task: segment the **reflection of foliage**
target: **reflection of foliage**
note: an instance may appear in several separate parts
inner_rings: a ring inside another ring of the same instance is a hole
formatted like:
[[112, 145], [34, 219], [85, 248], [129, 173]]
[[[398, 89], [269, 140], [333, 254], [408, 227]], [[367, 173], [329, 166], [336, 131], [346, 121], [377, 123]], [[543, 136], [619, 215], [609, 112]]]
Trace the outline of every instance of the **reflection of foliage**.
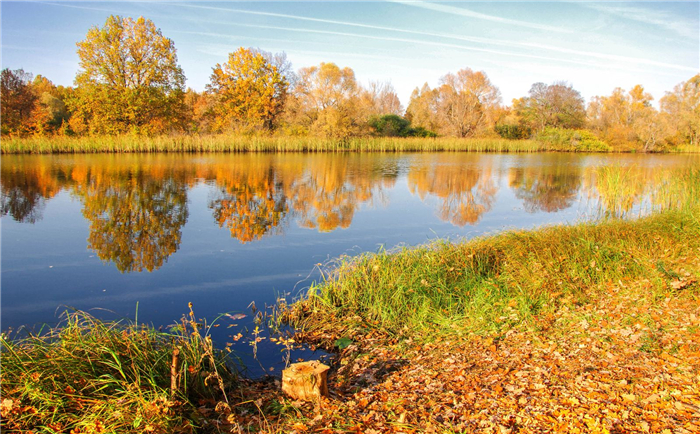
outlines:
[[188, 218], [186, 188], [184, 184], [171, 178], [161, 179], [137, 174], [132, 178], [122, 182], [91, 183], [79, 193], [84, 203], [83, 214], [90, 222], [89, 248], [93, 249], [102, 260], [114, 262], [120, 271], [127, 272], [147, 270], [152, 271], [161, 267], [168, 257], [178, 249], [181, 239], [181, 228]]
[[46, 200], [55, 196], [60, 189], [58, 181], [43, 166], [26, 169], [22, 167], [8, 167], [3, 164], [1, 179], [2, 189], [0, 194], [1, 210], [2, 215], [10, 215], [18, 222], [34, 223], [42, 219], [42, 213]]
[[290, 197], [294, 212], [301, 226], [315, 228], [322, 232], [332, 231], [339, 227], [344, 228], [349, 227], [356, 211], [361, 204], [372, 200], [376, 192], [374, 188], [381, 187], [380, 181], [385, 181], [383, 185], [391, 185], [394, 180], [387, 176], [386, 172], [379, 172], [371, 170], [372, 166], [353, 156], [346, 158], [330, 158], [316, 159], [313, 165], [309, 166], [304, 176], [296, 180], [290, 188]]
[[492, 180], [490, 169], [484, 170], [459, 164], [440, 165], [435, 164], [421, 168], [412, 167], [408, 175], [409, 187], [413, 193], [417, 192], [422, 199], [428, 194], [435, 195], [441, 199], [438, 211], [439, 218], [458, 226], [477, 223], [483, 214], [491, 209], [497, 189]]
[[529, 167], [525, 168], [519, 167], [511, 169], [509, 177], [509, 185], [514, 191], [516, 197], [524, 202], [525, 211], [533, 213], [539, 211], [556, 212], [570, 207], [575, 199], [581, 183], [581, 174], [578, 167], [559, 165], [545, 165], [547, 166]]
[[276, 187], [272, 181], [259, 185], [241, 183], [235, 186], [222, 188], [219, 197], [210, 201], [209, 206], [214, 210], [213, 214], [220, 228], [224, 226], [230, 228], [231, 236], [243, 243], [259, 239], [264, 235], [278, 227], [288, 212], [288, 207], [286, 203], [286, 198]]

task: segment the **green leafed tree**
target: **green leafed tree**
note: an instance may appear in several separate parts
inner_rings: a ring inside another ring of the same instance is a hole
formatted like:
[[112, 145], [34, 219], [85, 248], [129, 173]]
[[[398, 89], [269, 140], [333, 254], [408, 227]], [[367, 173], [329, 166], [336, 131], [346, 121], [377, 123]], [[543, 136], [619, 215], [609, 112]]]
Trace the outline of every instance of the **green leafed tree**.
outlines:
[[172, 40], [165, 37], [152, 21], [144, 18], [133, 19], [128, 17], [110, 16], [102, 28], [94, 27], [89, 30], [84, 40], [77, 43], [80, 68], [75, 80], [76, 91], [69, 105], [72, 112], [71, 127], [78, 132], [115, 134], [131, 132], [151, 134], [181, 129], [185, 115], [184, 90], [185, 75], [177, 62], [176, 50]]
[[227, 62], [223, 64], [217, 64], [214, 68], [207, 88], [210, 93], [216, 96], [217, 100], [213, 108], [214, 116], [214, 129], [218, 131], [236, 131], [273, 130], [284, 108], [289, 83], [280, 71], [261, 51], [241, 48], [230, 54]]

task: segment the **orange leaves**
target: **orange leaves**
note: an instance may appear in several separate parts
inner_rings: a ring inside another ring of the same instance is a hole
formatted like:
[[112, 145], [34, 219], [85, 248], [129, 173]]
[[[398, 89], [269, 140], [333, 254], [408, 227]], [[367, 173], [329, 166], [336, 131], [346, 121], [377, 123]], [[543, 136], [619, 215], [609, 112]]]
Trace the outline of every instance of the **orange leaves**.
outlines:
[[272, 129], [277, 118], [283, 111], [289, 83], [276, 66], [271, 63], [263, 54], [257, 51], [241, 47], [237, 51], [230, 53], [228, 61], [223, 64], [218, 64], [214, 67], [207, 90], [219, 97], [214, 106], [214, 129], [220, 131], [241, 130], [246, 131], [258, 129]]

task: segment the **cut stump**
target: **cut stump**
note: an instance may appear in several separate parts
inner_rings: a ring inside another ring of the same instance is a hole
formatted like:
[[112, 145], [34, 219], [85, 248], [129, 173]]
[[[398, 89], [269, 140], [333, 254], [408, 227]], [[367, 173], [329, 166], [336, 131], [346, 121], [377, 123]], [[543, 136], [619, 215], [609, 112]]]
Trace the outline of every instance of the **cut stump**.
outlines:
[[318, 401], [320, 397], [328, 395], [327, 378], [327, 373], [330, 368], [318, 361], [310, 361], [293, 364], [282, 372], [282, 391], [292, 398], [307, 401]]

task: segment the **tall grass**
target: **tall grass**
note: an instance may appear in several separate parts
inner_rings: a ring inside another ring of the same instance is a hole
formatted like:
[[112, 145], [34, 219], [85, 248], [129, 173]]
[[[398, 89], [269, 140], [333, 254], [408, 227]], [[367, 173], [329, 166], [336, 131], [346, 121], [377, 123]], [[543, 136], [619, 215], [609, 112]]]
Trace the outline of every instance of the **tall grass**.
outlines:
[[697, 255], [700, 243], [700, 170], [694, 169], [669, 181], [664, 193], [654, 200], [657, 212], [637, 220], [611, 219], [568, 226], [547, 227], [532, 231], [512, 231], [455, 243], [442, 241], [396, 251], [340, 258], [324, 280], [310, 288], [307, 296], [295, 304], [289, 314], [293, 325], [308, 332], [332, 330], [335, 336], [361, 334], [372, 329], [394, 335], [426, 336], [432, 333], [481, 333], [498, 331], [516, 324], [546, 328], [546, 319], [563, 304], [583, 304], [591, 297], [604, 296], [607, 285], [623, 281], [646, 279], [657, 282], [656, 288], [668, 288], [674, 275], [663, 270], [673, 270], [677, 258]]
[[431, 138], [352, 138], [342, 141], [328, 139], [288, 136], [181, 135], [148, 137], [129, 136], [70, 137], [66, 136], [14, 138], [3, 138], [0, 146], [3, 154], [20, 153], [44, 154], [49, 153], [99, 153], [196, 152], [406, 152], [429, 151], [512, 152], [534, 152], [546, 150], [540, 143], [529, 140], [483, 139]]
[[196, 410], [202, 401], [221, 401], [220, 406], [227, 406], [226, 389], [235, 384], [236, 376], [226, 365], [226, 358], [222, 352], [215, 350], [205, 327], [191, 314], [169, 334], [129, 322], [103, 322], [83, 312], [67, 313], [64, 322], [58, 327], [40, 335], [31, 334], [24, 339], [12, 339], [4, 334], [0, 339], [2, 370], [2, 432], [169, 432], [192, 431], [192, 422], [198, 419]]

